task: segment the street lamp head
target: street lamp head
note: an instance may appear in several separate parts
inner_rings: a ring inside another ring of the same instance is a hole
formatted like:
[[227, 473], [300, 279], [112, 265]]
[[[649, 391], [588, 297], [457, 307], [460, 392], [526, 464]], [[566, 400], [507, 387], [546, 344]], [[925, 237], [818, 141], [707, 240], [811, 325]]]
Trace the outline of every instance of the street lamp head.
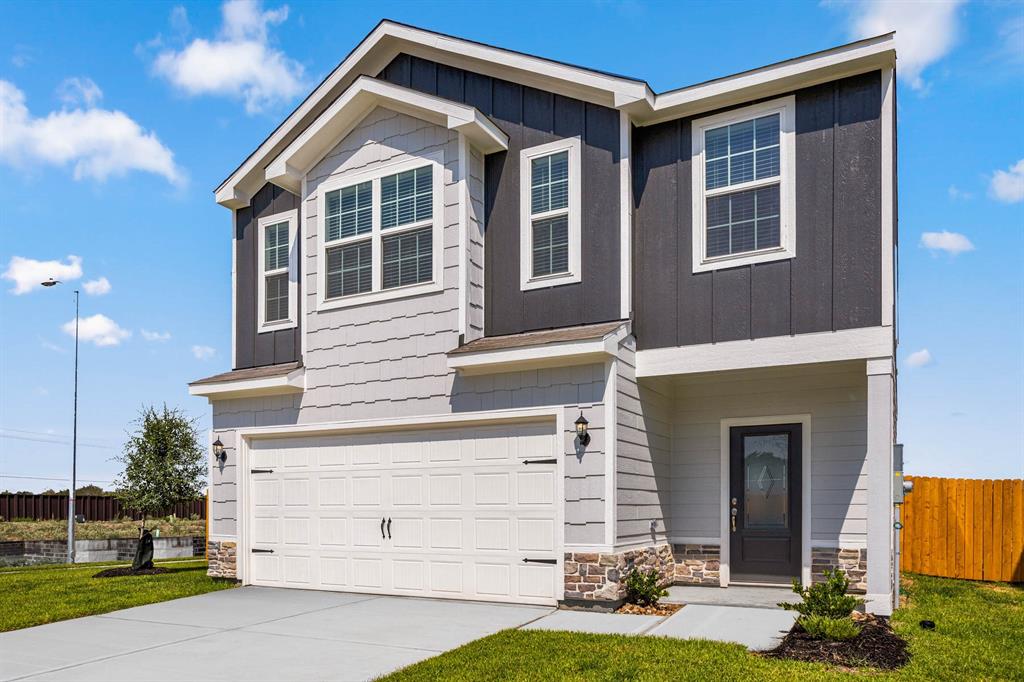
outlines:
[[56, 280], [51, 277], [45, 281], [41, 282], [41, 285], [45, 287], [52, 287], [56, 285], [61, 283], [60, 281]]

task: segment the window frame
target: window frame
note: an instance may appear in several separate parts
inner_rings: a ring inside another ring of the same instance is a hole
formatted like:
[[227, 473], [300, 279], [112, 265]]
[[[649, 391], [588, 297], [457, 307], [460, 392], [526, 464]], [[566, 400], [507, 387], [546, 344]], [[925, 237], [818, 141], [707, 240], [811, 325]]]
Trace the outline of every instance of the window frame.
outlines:
[[[257, 278], [257, 333], [264, 333], [297, 327], [298, 320], [298, 209], [290, 210], [259, 218], [257, 222], [257, 246], [258, 252], [257, 263], [258, 267]], [[284, 222], [288, 224], [288, 263], [286, 268], [279, 268], [269, 273], [265, 270], [266, 260], [266, 227]], [[285, 319], [269, 322], [265, 322], [266, 308], [266, 278], [288, 273], [288, 314]]]
[[[791, 95], [693, 120], [692, 125], [692, 271], [696, 273], [745, 265], [791, 259], [796, 256], [795, 231], [795, 96]], [[705, 131], [742, 122], [777, 113], [780, 117], [779, 142], [780, 172], [778, 176], [753, 180], [706, 191], [705, 144]], [[777, 247], [711, 257], [707, 257], [706, 198], [777, 185], [779, 186], [780, 214], [780, 243]]]
[[[582, 280], [581, 237], [581, 217], [582, 143], [579, 135], [520, 150], [520, 281], [522, 291], [578, 283]], [[536, 215], [532, 215], [532, 159], [547, 156], [563, 151], [568, 151], [568, 200], [566, 208], [543, 212]], [[568, 272], [533, 277], [533, 222], [562, 215], [568, 215]]]
[[[317, 216], [316, 221], [317, 245], [317, 311], [324, 311], [413, 296], [439, 291], [443, 288], [443, 251], [445, 168], [443, 151], [438, 151], [378, 165], [371, 170], [353, 173], [344, 173], [324, 180], [316, 189]], [[382, 229], [381, 208], [381, 178], [427, 165], [432, 167], [432, 214], [430, 219]], [[429, 226], [432, 230], [432, 277], [430, 281], [383, 289], [383, 237], [421, 229]], [[328, 242], [326, 238], [326, 193], [368, 181], [372, 182], [371, 205], [372, 224], [370, 232], [341, 238]], [[332, 298], [326, 297], [327, 271], [327, 249], [356, 243], [371, 241], [371, 289], [367, 292]]]

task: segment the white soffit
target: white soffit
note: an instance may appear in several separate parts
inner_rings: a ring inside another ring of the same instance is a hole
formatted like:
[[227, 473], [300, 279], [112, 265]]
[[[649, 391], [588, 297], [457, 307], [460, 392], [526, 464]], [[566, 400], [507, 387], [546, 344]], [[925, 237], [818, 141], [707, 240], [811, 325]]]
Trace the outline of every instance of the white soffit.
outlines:
[[579, 67], [445, 35], [386, 20], [380, 23], [215, 191], [216, 202], [233, 209], [248, 206], [252, 196], [266, 183], [264, 170], [268, 161], [277, 157], [315, 117], [362, 75], [379, 73], [397, 56], [403, 53], [625, 111], [636, 125], [648, 125], [669, 119], [694, 114], [880, 68], [895, 65], [895, 41], [892, 33], [727, 77], [657, 95], [642, 81]]
[[347, 90], [275, 158], [265, 170], [265, 179], [295, 194], [299, 194], [303, 177], [336, 143], [353, 129], [369, 112], [380, 106], [463, 133], [472, 144], [485, 154], [508, 149], [508, 137], [495, 124], [473, 107], [423, 93], [366, 76], [359, 76]]
[[210, 401], [222, 399], [276, 395], [295, 393], [302, 393], [305, 389], [305, 370], [302, 366], [285, 375], [190, 385], [189, 390], [190, 395], [205, 397]]

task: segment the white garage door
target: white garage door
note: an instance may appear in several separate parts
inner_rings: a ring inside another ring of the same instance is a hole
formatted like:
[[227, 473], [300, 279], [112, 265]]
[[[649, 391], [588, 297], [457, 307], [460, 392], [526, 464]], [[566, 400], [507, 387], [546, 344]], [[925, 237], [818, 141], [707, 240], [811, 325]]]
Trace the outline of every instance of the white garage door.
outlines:
[[554, 424], [518, 424], [514, 425], [343, 436], [295, 437], [250, 442], [249, 581], [257, 585], [530, 603], [551, 604], [561, 597], [561, 507], [558, 503]]

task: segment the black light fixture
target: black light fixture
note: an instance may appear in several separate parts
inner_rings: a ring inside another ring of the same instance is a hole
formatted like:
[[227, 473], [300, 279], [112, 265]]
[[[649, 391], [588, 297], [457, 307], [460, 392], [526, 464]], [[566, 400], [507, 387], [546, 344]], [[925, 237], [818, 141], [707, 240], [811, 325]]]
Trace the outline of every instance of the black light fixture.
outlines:
[[585, 447], [590, 443], [591, 438], [588, 432], [588, 420], [583, 415], [582, 410], [580, 415], [574, 423], [576, 428], [577, 437], [581, 445]]
[[227, 456], [222, 443], [219, 438], [212, 443], [212, 448], [214, 456], [220, 464], [225, 464]]

